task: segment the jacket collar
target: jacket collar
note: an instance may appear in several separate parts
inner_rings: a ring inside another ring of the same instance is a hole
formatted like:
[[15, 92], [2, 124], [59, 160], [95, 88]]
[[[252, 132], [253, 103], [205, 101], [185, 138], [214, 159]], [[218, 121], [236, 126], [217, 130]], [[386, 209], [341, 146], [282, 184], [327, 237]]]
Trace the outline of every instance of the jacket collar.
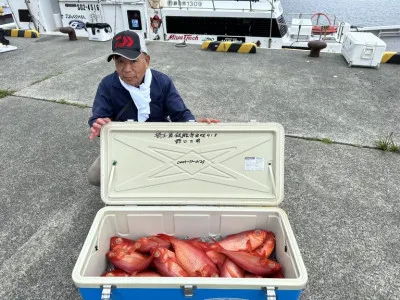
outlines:
[[122, 89], [126, 90], [125, 89], [120, 82], [118, 73], [116, 71], [113, 73], [112, 80], [112, 86], [116, 88]]

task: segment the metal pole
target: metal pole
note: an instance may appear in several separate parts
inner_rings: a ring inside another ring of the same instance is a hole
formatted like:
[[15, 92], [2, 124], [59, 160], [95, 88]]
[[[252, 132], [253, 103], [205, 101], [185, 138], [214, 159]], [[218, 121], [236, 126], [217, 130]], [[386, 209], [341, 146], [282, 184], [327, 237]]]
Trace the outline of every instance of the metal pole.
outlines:
[[271, 48], [272, 44], [272, 25], [274, 8], [273, 1], [274, 0], [270, 1], [269, 1], [271, 6], [271, 10], [270, 25], [269, 40], [268, 47]]

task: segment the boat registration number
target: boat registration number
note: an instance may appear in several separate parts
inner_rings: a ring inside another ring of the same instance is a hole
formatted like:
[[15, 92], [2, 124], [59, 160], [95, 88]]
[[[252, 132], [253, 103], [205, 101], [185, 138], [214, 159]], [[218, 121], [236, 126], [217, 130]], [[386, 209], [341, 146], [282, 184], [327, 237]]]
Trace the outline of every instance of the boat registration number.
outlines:
[[99, 11], [100, 9], [99, 4], [76, 4], [77, 8], [77, 9], [82, 11], [84, 10], [95, 11]]
[[217, 36], [217, 41], [235, 42], [243, 42], [243, 43], [245, 42], [245, 38], [243, 37], [238, 37], [228, 36], [230, 37], [224, 36]]
[[[180, 6], [191, 7], [201, 7], [203, 5], [202, 1], [191, 1], [181, 0], [180, 2]], [[179, 6], [179, 1], [175, 0], [168, 0], [167, 4], [169, 5], [167, 6]]]

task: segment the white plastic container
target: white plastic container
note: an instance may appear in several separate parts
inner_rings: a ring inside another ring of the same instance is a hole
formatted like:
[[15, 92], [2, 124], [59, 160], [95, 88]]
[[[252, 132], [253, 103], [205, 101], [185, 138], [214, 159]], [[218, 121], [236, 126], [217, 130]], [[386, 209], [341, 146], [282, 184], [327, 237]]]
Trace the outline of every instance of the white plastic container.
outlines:
[[86, 23], [86, 29], [88, 33], [88, 36], [89, 40], [94, 41], [107, 41], [112, 39], [113, 35], [112, 30], [110, 25], [106, 23]]
[[[178, 123], [136, 123], [131, 122], [117, 123], [113, 122], [103, 126], [101, 134], [101, 198], [108, 206], [100, 210], [96, 216], [73, 270], [72, 277], [84, 300], [117, 299], [243, 299], [252, 300], [279, 299], [298, 299], [307, 282], [307, 273], [286, 213], [276, 206], [283, 200], [284, 129], [280, 124], [272, 123], [224, 124]], [[205, 278], [195, 277], [183, 278], [161, 277], [99, 277], [106, 269], [106, 253], [109, 249], [110, 238], [115, 235], [132, 239], [160, 233], [173, 234], [178, 237], [202, 237], [212, 235], [226, 235], [256, 228], [274, 231], [276, 239], [276, 258], [281, 263], [285, 278]]]
[[386, 43], [379, 38], [373, 34], [369, 32], [347, 32], [344, 36], [342, 48], [342, 54], [348, 63], [348, 67], [355, 66], [362, 66], [378, 68], [380, 64], [381, 60], [386, 48]]

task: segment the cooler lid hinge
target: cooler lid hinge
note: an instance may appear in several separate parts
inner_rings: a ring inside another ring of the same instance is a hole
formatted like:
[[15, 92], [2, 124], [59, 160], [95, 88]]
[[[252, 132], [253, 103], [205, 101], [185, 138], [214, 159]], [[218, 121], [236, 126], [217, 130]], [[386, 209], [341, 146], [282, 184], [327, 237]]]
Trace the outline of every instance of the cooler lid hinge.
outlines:
[[183, 290], [184, 297], [186, 298], [190, 298], [194, 296], [194, 290], [198, 287], [194, 285], [183, 285], [182, 287], [181, 285], [181, 289]]
[[116, 160], [113, 160], [110, 173], [108, 188], [108, 193], [110, 193], [113, 179], [114, 175], [115, 169], [117, 162]]
[[268, 300], [277, 300], [276, 294], [275, 290], [277, 289], [274, 287], [262, 287], [262, 289], [265, 293], [265, 299]]
[[270, 176], [273, 190], [274, 193], [276, 193], [276, 185], [273, 171], [271, 163], [269, 163], [268, 166]]
[[111, 299], [111, 295], [112, 289], [116, 288], [114, 287], [116, 286], [112, 285], [106, 284], [108, 285], [103, 285], [101, 286], [102, 290], [101, 296], [101, 300], [109, 300]]

